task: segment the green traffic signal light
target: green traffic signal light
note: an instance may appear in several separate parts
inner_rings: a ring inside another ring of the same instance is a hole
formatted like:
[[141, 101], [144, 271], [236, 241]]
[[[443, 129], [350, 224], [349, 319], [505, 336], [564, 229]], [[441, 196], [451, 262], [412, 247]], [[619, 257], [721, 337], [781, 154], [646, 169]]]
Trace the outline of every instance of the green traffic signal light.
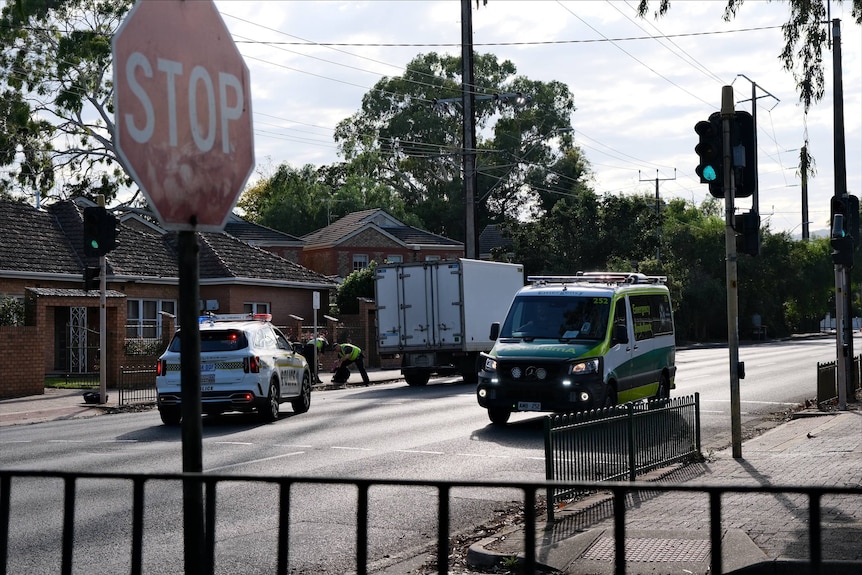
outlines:
[[700, 140], [695, 148], [699, 161], [695, 171], [699, 177], [701, 183], [709, 184], [710, 193], [716, 197], [723, 197], [723, 177], [722, 126], [720, 113], [716, 112], [709, 116], [708, 120], [704, 120], [697, 122], [694, 128]]

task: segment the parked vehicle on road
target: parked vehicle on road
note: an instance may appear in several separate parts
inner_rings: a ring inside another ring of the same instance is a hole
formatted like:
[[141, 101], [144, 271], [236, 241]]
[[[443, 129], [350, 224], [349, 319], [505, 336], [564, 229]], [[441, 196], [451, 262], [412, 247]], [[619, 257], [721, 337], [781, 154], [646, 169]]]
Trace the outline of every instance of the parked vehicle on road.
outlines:
[[[208, 414], [218, 414], [232, 411], [257, 412], [262, 420], [269, 422], [277, 420], [281, 403], [290, 401], [294, 413], [305, 413], [311, 406], [311, 372], [306, 360], [270, 322], [270, 314], [205, 315], [200, 318], [200, 358], [201, 412]], [[179, 330], [174, 336], [166, 352], [159, 358], [156, 379], [158, 407], [162, 421], [168, 425], [178, 425], [181, 419], [182, 391], [180, 365], [180, 356], [183, 332]]]
[[478, 376], [477, 397], [479, 405], [487, 409], [490, 420], [496, 424], [506, 424], [512, 412], [524, 411], [553, 412], [577, 412], [648, 398], [667, 398], [675, 383], [675, 339], [671, 303], [665, 277], [630, 273], [591, 272], [561, 277], [544, 276], [528, 277], [528, 284], [516, 294], [503, 324], [492, 323], [490, 337], [496, 342], [489, 353], [485, 354]]
[[382, 357], [400, 355], [402, 373], [409, 386], [425, 386], [431, 375], [460, 373], [466, 383], [477, 383], [479, 353], [491, 350], [493, 343], [488, 337], [488, 325], [503, 318], [515, 294], [524, 284], [523, 265], [466, 259], [383, 265], [376, 267], [375, 286], [378, 351]]

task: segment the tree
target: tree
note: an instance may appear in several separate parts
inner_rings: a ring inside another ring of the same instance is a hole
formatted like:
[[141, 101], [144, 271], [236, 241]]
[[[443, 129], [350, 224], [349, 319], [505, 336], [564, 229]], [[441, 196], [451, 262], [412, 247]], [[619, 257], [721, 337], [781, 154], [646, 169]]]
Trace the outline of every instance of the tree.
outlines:
[[368, 298], [372, 299], [375, 297], [374, 288], [374, 279], [376, 262], [372, 261], [368, 266], [360, 270], [357, 270], [351, 273], [338, 288], [336, 292], [335, 303], [338, 309], [335, 313], [342, 314], [355, 314], [359, 313], [359, 307], [358, 298]]
[[[113, 91], [109, 72], [111, 64], [111, 38], [133, 4], [132, 0], [58, 0], [51, 2], [18, 2], [5, 4], [0, 15], [0, 119], [2, 126], [0, 165], [11, 168], [9, 175], [0, 179], [0, 188], [7, 193], [36, 190], [44, 197], [58, 185], [60, 195], [94, 197], [97, 193], [113, 199], [120, 186], [129, 185], [131, 180], [118, 159], [113, 144]], [[58, 183], [56, 174], [61, 171], [65, 174], [64, 181]]]
[[[807, 113], [812, 103], [818, 102], [824, 95], [824, 74], [822, 62], [822, 52], [828, 38], [827, 27], [832, 24], [827, 22], [827, 0], [786, 0], [790, 10], [790, 18], [783, 27], [785, 44], [779, 56], [786, 70], [792, 72], [798, 88], [800, 98]], [[735, 17], [744, 0], [727, 0], [724, 16], [726, 22]], [[853, 0], [852, 15], [858, 24], [862, 24], [862, 0]], [[654, 13], [655, 17], [663, 16], [670, 9], [670, 0], [660, 0], [659, 9]], [[649, 0], [640, 0], [637, 10], [639, 16], [644, 17], [649, 11]]]
[[403, 201], [391, 187], [377, 182], [359, 166], [359, 159], [349, 163], [318, 167], [308, 164], [297, 170], [288, 164], [281, 164], [272, 175], [259, 181], [244, 192], [237, 204], [251, 221], [292, 235], [301, 236], [326, 226], [348, 213], [371, 208], [381, 208], [408, 225], [421, 225], [421, 221], [415, 216], [406, 212]]
[[[414, 57], [401, 77], [383, 78], [363, 99], [361, 110], [338, 125], [335, 135], [340, 151], [352, 168], [360, 161], [365, 174], [391, 187], [403, 200], [407, 211], [418, 216], [429, 231], [459, 239], [464, 237], [461, 133], [462, 117], [459, 101], [461, 94], [461, 61], [459, 57], [430, 53]], [[484, 223], [500, 220], [536, 198], [535, 191], [525, 184], [528, 178], [540, 180], [537, 171], [545, 173], [553, 158], [545, 140], [555, 128], [568, 128], [574, 107], [573, 99], [566, 86], [558, 82], [544, 83], [517, 76], [514, 64], [487, 54], [474, 57], [475, 83], [479, 85], [475, 110], [477, 129], [477, 169], [480, 174], [478, 196], [486, 200], [487, 209], [479, 209]], [[518, 107], [493, 94], [528, 94], [533, 100], [528, 107]]]

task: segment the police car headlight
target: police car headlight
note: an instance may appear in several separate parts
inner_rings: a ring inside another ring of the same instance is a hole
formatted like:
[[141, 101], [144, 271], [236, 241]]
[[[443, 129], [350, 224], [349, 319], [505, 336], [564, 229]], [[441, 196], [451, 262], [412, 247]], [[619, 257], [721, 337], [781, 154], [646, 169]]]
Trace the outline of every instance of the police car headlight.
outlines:
[[487, 372], [495, 372], [497, 368], [497, 363], [495, 359], [488, 357], [490, 358], [486, 358], [485, 362], [484, 369]]
[[599, 373], [599, 359], [592, 359], [577, 363], [571, 364], [569, 368], [569, 374], [577, 376]]

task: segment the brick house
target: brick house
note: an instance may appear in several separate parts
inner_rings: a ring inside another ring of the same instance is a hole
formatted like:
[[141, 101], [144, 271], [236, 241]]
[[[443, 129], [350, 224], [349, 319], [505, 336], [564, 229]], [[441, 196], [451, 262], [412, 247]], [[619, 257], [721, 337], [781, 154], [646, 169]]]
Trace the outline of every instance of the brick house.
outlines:
[[[83, 208], [92, 203], [81, 200], [57, 202], [39, 209], [22, 202], [0, 199], [0, 298], [11, 298], [25, 302], [27, 319], [25, 327], [0, 327], [0, 358], [16, 357], [16, 374], [28, 361], [38, 366], [39, 375], [29, 385], [38, 385], [38, 390], [28, 388], [28, 393], [42, 393], [45, 373], [89, 372], [98, 361], [99, 292], [83, 290], [83, 276], [86, 266], [98, 266], [99, 258], [83, 254]], [[333, 281], [298, 264], [244, 242], [227, 233], [199, 233], [200, 311], [227, 313], [264, 312], [273, 314], [273, 323], [284, 328], [288, 335], [299, 338], [302, 320], [313, 315], [313, 292], [320, 292], [321, 309], [327, 310], [331, 291], [337, 286]], [[164, 319], [178, 313], [177, 237], [141, 215], [125, 215], [117, 225], [119, 246], [106, 256], [108, 351], [108, 381], [116, 381], [123, 344], [130, 340], [158, 341], [171, 323]], [[12, 389], [12, 366], [0, 363], [0, 397], [22, 394], [20, 389]]]
[[368, 209], [348, 214], [330, 225], [301, 237], [305, 244], [302, 251], [300, 264], [327, 276], [344, 278], [352, 272], [366, 267], [371, 261], [395, 263], [453, 259], [464, 257], [464, 244], [411, 226], [406, 225], [381, 209]]

